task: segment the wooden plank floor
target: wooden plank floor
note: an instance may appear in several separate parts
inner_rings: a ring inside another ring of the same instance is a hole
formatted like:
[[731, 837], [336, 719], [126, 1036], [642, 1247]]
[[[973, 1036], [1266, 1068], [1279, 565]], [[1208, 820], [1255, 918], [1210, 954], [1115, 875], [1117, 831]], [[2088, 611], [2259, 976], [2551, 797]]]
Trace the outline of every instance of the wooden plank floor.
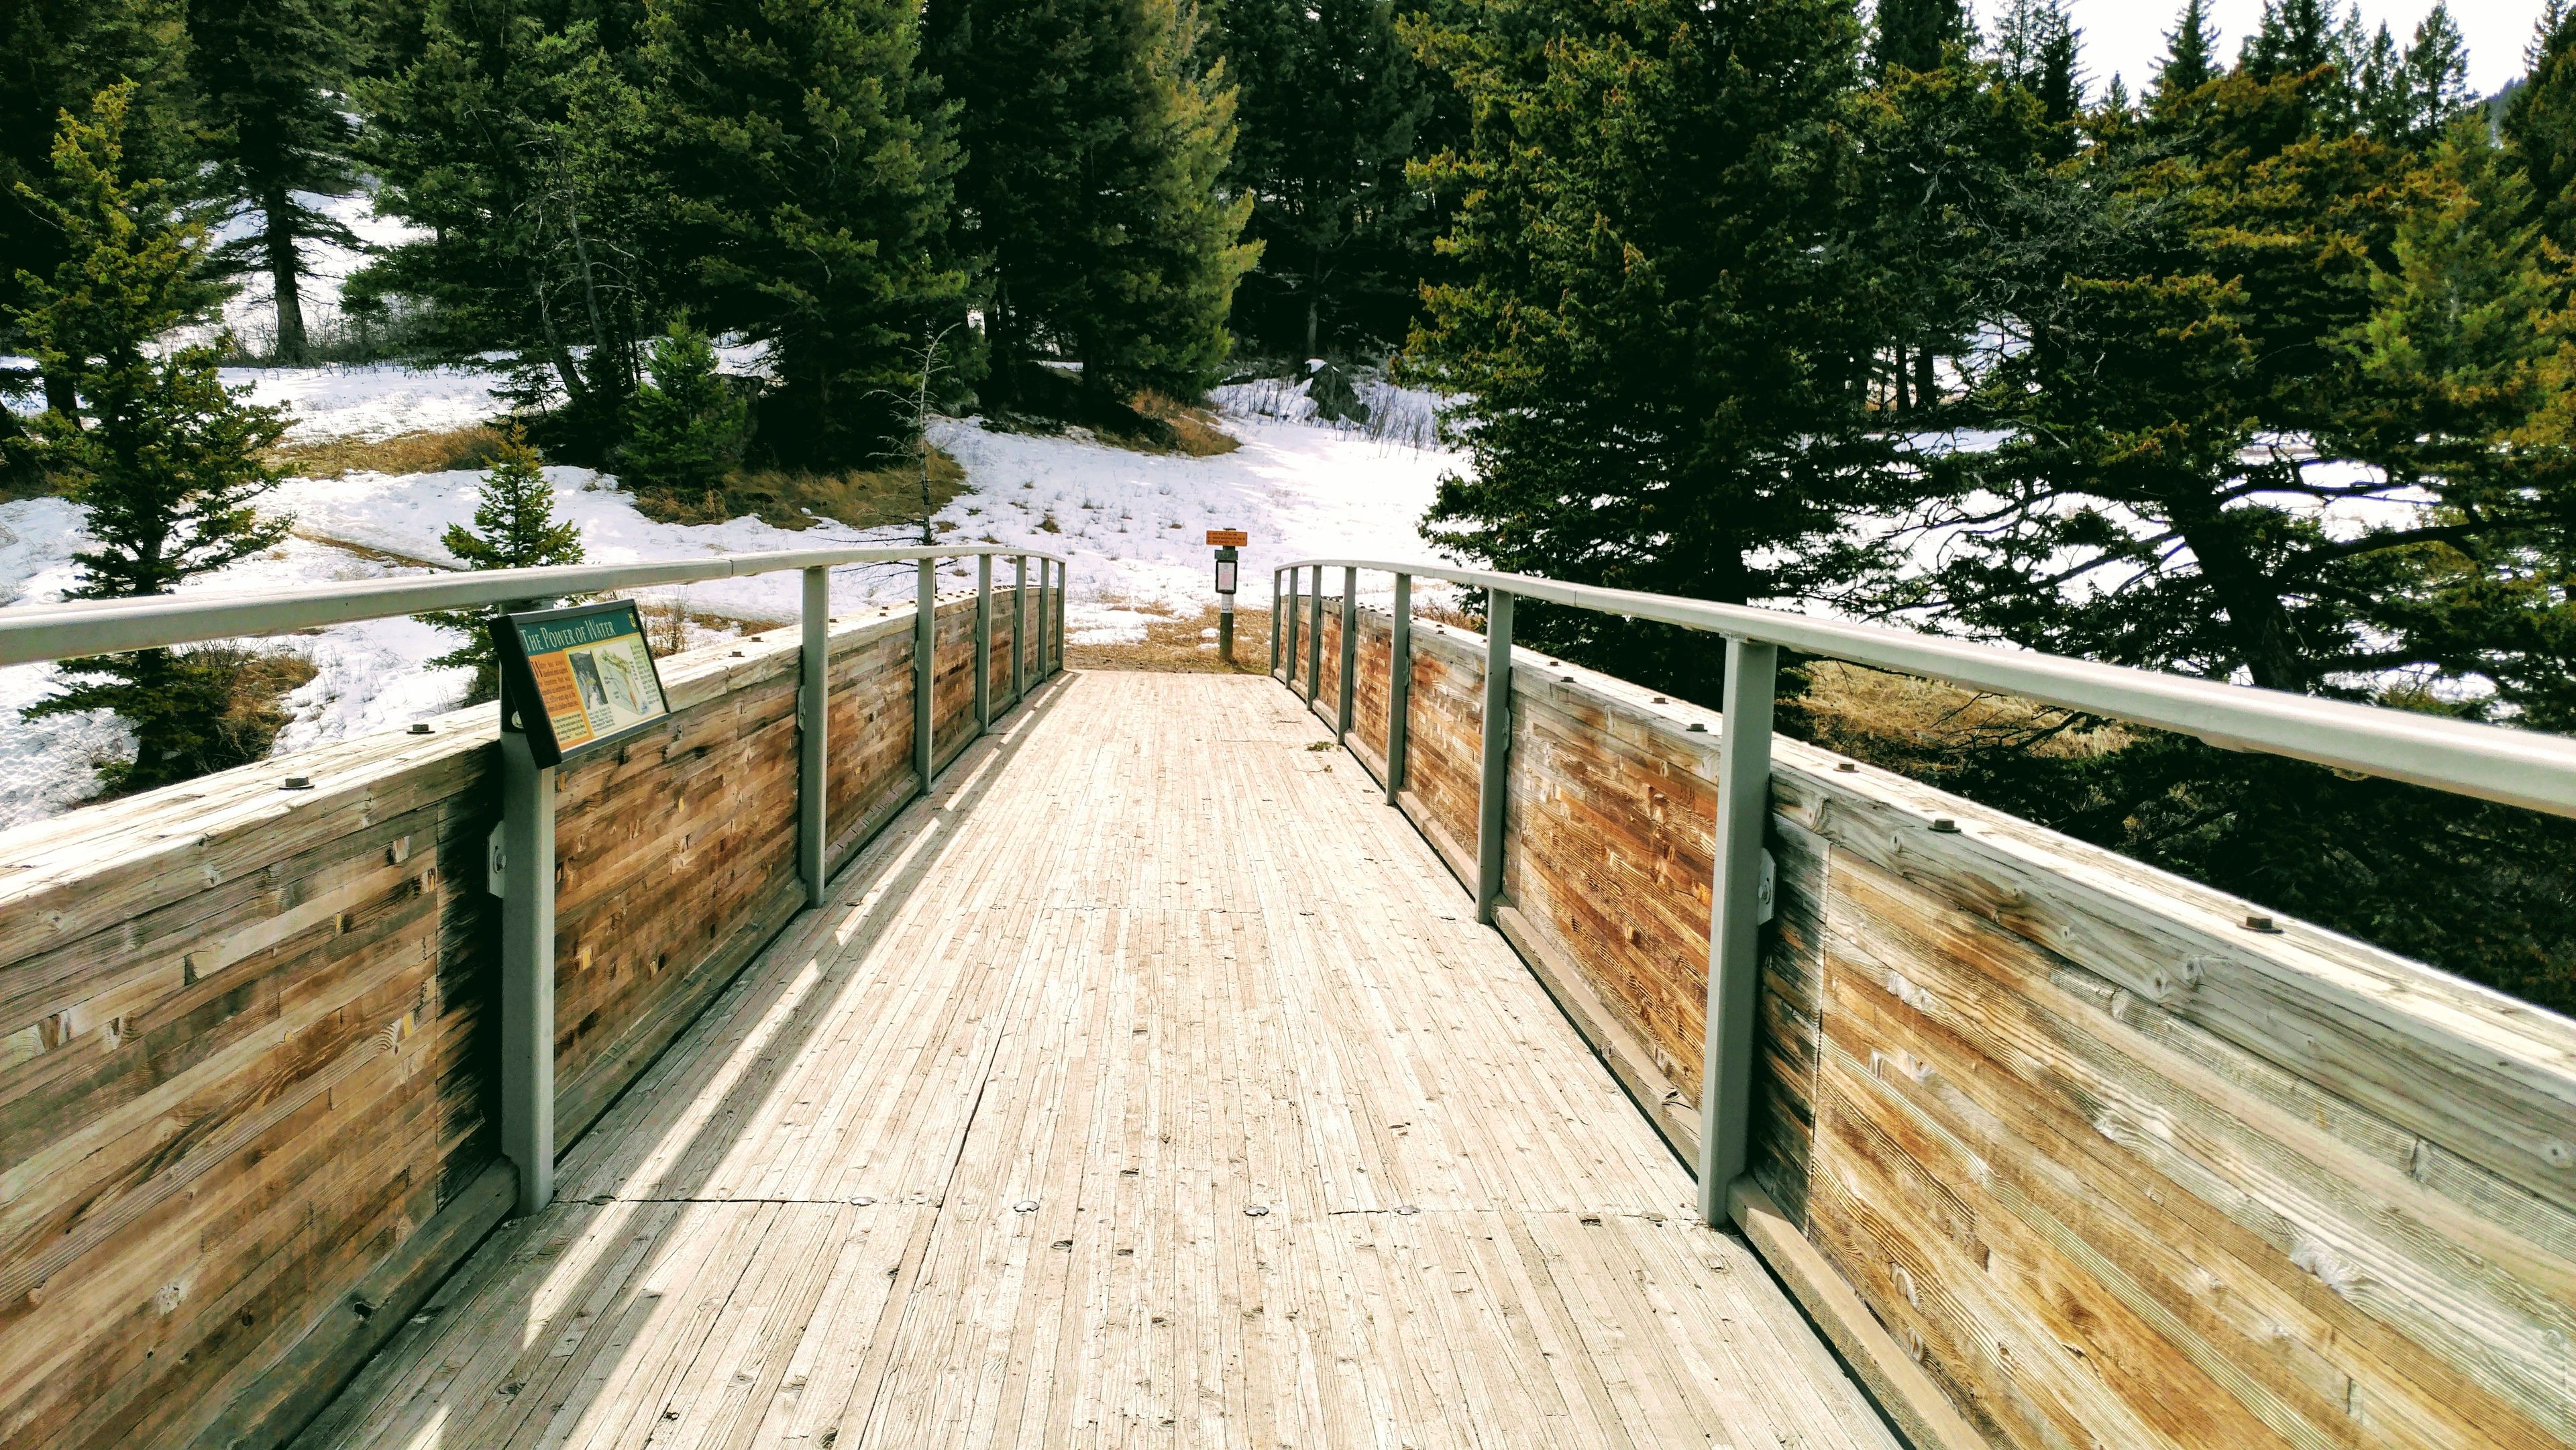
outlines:
[[839, 881], [830, 908], [804, 917], [567, 1157], [558, 1206], [497, 1233], [303, 1442], [354, 1447], [1485, 1446], [1892, 1447], [1883, 1426], [1741, 1243], [1691, 1223], [1692, 1184], [1499, 937], [1475, 924], [1464, 894], [1348, 755], [1306, 749], [1325, 733], [1273, 682], [1252, 676], [1069, 675], [1004, 737], [977, 746]]

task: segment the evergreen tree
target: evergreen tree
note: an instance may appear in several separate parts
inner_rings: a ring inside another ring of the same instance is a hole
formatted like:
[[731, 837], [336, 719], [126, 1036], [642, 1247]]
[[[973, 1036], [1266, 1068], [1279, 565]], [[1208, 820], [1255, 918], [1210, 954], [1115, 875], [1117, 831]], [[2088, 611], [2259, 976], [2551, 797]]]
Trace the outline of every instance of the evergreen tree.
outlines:
[[214, 259], [227, 271], [263, 271], [273, 288], [276, 358], [291, 363], [307, 360], [307, 346], [301, 294], [306, 246], [319, 241], [355, 249], [358, 240], [336, 219], [299, 198], [299, 193], [346, 194], [357, 186], [350, 153], [356, 132], [339, 94], [348, 84], [350, 16], [346, 0], [193, 0], [188, 13], [205, 147], [213, 164], [212, 187], [227, 203], [259, 215], [260, 230], [218, 249]]
[[1196, 12], [1180, 0], [940, 0], [928, 13], [934, 61], [959, 109], [968, 162], [958, 185], [965, 246], [989, 259], [995, 392], [1009, 404], [1036, 402], [1034, 361], [1054, 350], [1080, 358], [1088, 408], [1117, 411], [1140, 385], [1192, 396], [1212, 382], [1229, 346], [1224, 324], [1237, 282], [1259, 251], [1238, 241], [1254, 201], [1222, 186], [1235, 138], [1234, 97], [1222, 67], [1203, 54]]
[[2438, 500], [2426, 536], [2421, 581], [2383, 601], [2376, 624], [2387, 635], [2417, 643], [2447, 676], [2492, 682], [2496, 698], [2542, 729], [2576, 728], [2576, 444], [2568, 384], [2576, 379], [2576, 262], [2544, 241], [2529, 207], [2528, 184], [2491, 141], [2482, 119], [2456, 121], [2413, 179], [2413, 193], [2389, 250], [2390, 264], [2373, 270], [2374, 311], [2350, 343], [2373, 405], [2355, 430], [2377, 466]]
[[2380, 26], [2360, 62], [2355, 99], [2362, 127], [2377, 138], [2411, 149], [2429, 146], [2440, 137], [2447, 125], [2474, 102], [2468, 91], [2466, 44], [2444, 5], [2436, 4], [2416, 28], [2411, 43], [2401, 52], [2386, 24]]
[[900, 382], [904, 347], [926, 318], [962, 310], [965, 277], [945, 256], [956, 149], [934, 86], [916, 72], [918, 9], [899, 0], [815, 0], [790, 6], [759, 0], [655, 0], [648, 13], [647, 59], [656, 85], [657, 153], [669, 190], [674, 255], [686, 259], [685, 294], [716, 331], [768, 341], [779, 389], [763, 406], [759, 437], [783, 462], [829, 466], [860, 462], [909, 439], [889, 391]]
[[2376, 603], [2404, 585], [2429, 534], [2394, 519], [2352, 532], [2329, 532], [2322, 513], [2400, 499], [2414, 484], [2376, 468], [2357, 424], [2367, 412], [2341, 343], [2371, 312], [2371, 257], [2389, 255], [2406, 157], [2363, 135], [2311, 135], [2316, 90], [2336, 84], [2329, 66], [2256, 80], [2248, 68], [2167, 104], [2171, 136], [2154, 148], [2093, 148], [2074, 167], [2032, 176], [2015, 199], [2009, 241], [1988, 254], [1994, 322], [2015, 343], [1985, 369], [1976, 397], [2007, 437], [1992, 453], [1953, 456], [1941, 468], [1962, 493], [1960, 546], [1917, 603], [1947, 610], [1958, 623], [2053, 651], [2302, 690], [2346, 689], [2338, 681], [2421, 658], [2388, 641]]
[[[184, 176], [187, 41], [181, 15], [184, 0], [11, 0], [0, 9], [0, 169], [0, 320], [13, 317], [27, 302], [19, 277], [52, 278], [67, 255], [67, 241], [43, 207], [55, 183], [53, 148], [61, 115], [87, 110], [96, 94], [121, 80], [132, 82], [122, 138], [123, 153], [140, 175]], [[42, 378], [47, 408], [68, 418], [80, 413], [69, 374], [46, 371]], [[0, 350], [25, 351], [29, 344], [0, 321]]]
[[2553, 3], [2534, 36], [2525, 79], [2505, 107], [2501, 128], [2515, 164], [2527, 180], [2531, 208], [2551, 238], [2564, 248], [2576, 249], [2576, 11]]
[[1924, 73], [1944, 66], [1950, 47], [1965, 45], [1969, 38], [1969, 20], [1962, 0], [1881, 0], [1874, 10], [1871, 60], [1881, 76], [1896, 68]]
[[[22, 304], [12, 317], [48, 372], [70, 378], [89, 420], [50, 414], [41, 422], [47, 466], [71, 480], [92, 544], [73, 555], [80, 574], [71, 598], [120, 598], [167, 594], [185, 581], [271, 548], [286, 535], [288, 520], [258, 513], [255, 504], [279, 481], [260, 456], [284, 435], [282, 414], [240, 402], [218, 379], [213, 347], [185, 347], [157, 357], [153, 347], [166, 332], [200, 314], [209, 297], [198, 277], [205, 249], [203, 229], [182, 219], [162, 181], [130, 178], [122, 140], [136, 88], [128, 82], [100, 93], [91, 122], [66, 116], [55, 137], [51, 194], [22, 186], [21, 198], [60, 233], [64, 256], [50, 280], [20, 274]], [[65, 661], [61, 669], [77, 681], [26, 713], [38, 716], [109, 708], [136, 732], [137, 756], [100, 767], [110, 788], [144, 789], [241, 763], [264, 752], [268, 734], [225, 729], [243, 656], [230, 650], [155, 650]]]
[[2169, 34], [2167, 56], [2157, 71], [2154, 94], [2159, 105], [2190, 94], [2216, 77], [2218, 70], [2214, 57], [2217, 37], [2206, 13], [2206, 0], [2187, 0], [2174, 32]]
[[652, 131], [644, 98], [589, 20], [556, 26], [525, 0], [433, 0], [421, 15], [420, 54], [388, 79], [363, 79], [354, 87], [370, 122], [361, 143], [364, 159], [382, 181], [374, 205], [422, 232], [351, 278], [343, 300], [355, 309], [400, 296], [422, 309], [420, 334], [428, 356], [462, 365], [495, 368], [512, 375], [507, 393], [527, 412], [563, 401], [547, 428], [568, 456], [599, 459], [618, 437], [641, 366], [637, 344], [670, 309], [671, 279], [659, 263], [669, 210], [663, 180], [650, 164]]
[[[442, 545], [471, 571], [579, 564], [585, 560], [578, 526], [554, 515], [552, 488], [543, 475], [541, 459], [516, 427], [497, 449], [494, 463], [480, 483], [473, 528], [452, 524], [442, 537]], [[488, 701], [497, 696], [497, 666], [488, 626], [496, 610], [435, 611], [418, 617], [426, 623], [463, 637], [458, 647], [429, 661], [434, 668], [470, 668], [475, 672], [465, 702]]]
[[[1433, 542], [1501, 568], [1733, 602], [1800, 597], [1831, 588], [1853, 561], [1845, 513], [1874, 500], [1884, 451], [1864, 433], [1850, 366], [1879, 337], [1842, 236], [1853, 145], [1842, 123], [1857, 80], [1860, 34], [1850, 7], [1827, 0], [1662, 0], [1620, 5], [1557, 0], [1479, 25], [1428, 28], [1426, 54], [1459, 87], [1474, 121], [1461, 150], [1436, 162], [1466, 199], [1444, 243], [1458, 274], [1434, 289], [1408, 354], [1413, 374], [1456, 395], [1473, 474], [1444, 479], [1425, 526]], [[1536, 642], [1626, 675], [1711, 699], [1717, 673], [1707, 645], [1589, 615], [1533, 609], [1515, 626]]]
[[2349, 128], [2354, 100], [2353, 82], [2360, 68], [2363, 45], [2357, 31], [2359, 13], [2355, 10], [2349, 27], [2337, 27], [2328, 0], [2266, 0], [2259, 27], [2242, 45], [2238, 70], [2258, 84], [2314, 76], [2295, 92], [2303, 99], [2305, 123], [2312, 129], [2334, 132]]
[[721, 487], [732, 468], [740, 461], [748, 418], [747, 402], [717, 371], [717, 356], [707, 337], [679, 317], [656, 343], [649, 357], [650, 382], [638, 389], [620, 479], [631, 489], [667, 491], [693, 500]]
[[1260, 266], [1245, 279], [1234, 303], [1235, 329], [1269, 350], [1311, 358], [1332, 339], [1374, 346], [1400, 342], [1416, 308], [1420, 281], [1432, 271], [1432, 241], [1439, 219], [1434, 197], [1405, 174], [1409, 160], [1431, 142], [1438, 98], [1398, 33], [1392, 4], [1381, 0], [1229, 0], [1223, 11], [1222, 51], [1238, 92], [1238, 132], [1229, 173], [1229, 185], [1255, 200], [1246, 235], [1262, 247]]

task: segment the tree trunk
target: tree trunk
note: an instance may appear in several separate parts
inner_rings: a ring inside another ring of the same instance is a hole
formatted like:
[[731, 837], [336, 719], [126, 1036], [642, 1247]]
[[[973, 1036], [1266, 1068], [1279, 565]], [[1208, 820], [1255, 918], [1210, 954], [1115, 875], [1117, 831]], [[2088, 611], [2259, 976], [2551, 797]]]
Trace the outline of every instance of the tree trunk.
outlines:
[[1928, 345], [1917, 349], [1915, 356], [1915, 403], [1918, 408], [1929, 408], [1937, 404], [1939, 397], [1935, 355]]
[[300, 296], [300, 261], [295, 236], [291, 201], [283, 187], [273, 188], [263, 200], [266, 249], [274, 296], [276, 320], [275, 360], [290, 364], [302, 364], [308, 360], [308, 346]]
[[2303, 658], [2292, 637], [2278, 588], [2252, 556], [2245, 534], [2220, 511], [2211, 511], [2211, 515], [2182, 525], [2181, 532], [2219, 604], [2227, 612], [2228, 633], [2234, 639], [2239, 657], [2257, 687], [2294, 692], [2307, 692], [2318, 672]]
[[1892, 370], [1892, 411], [1901, 414], [1911, 411], [1913, 405], [1909, 392], [1908, 354], [1903, 344], [1899, 343], [1894, 346], [1894, 366]]
[[42, 382], [48, 410], [68, 420], [77, 420], [81, 417], [76, 385], [69, 374], [47, 369], [43, 374]]

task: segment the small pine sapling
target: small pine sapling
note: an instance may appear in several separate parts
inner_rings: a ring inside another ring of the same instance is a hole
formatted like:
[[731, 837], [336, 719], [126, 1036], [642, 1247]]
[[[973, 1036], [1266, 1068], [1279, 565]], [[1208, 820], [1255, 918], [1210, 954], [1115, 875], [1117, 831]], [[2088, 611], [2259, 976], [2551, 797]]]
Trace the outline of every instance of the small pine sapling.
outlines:
[[[441, 543], [471, 571], [575, 565], [585, 559], [578, 526], [555, 516], [552, 489], [542, 474], [541, 460], [520, 429], [513, 427], [480, 485], [473, 529], [451, 524]], [[418, 619], [463, 637], [459, 647], [429, 661], [435, 668], [470, 668], [475, 672], [465, 703], [488, 701], [497, 696], [497, 667], [488, 632], [491, 609], [428, 612]]]
[[[49, 375], [68, 379], [87, 418], [49, 411], [34, 427], [39, 467], [68, 483], [69, 494], [85, 507], [90, 546], [72, 555], [79, 573], [69, 597], [95, 599], [155, 596], [277, 545], [291, 522], [254, 507], [280, 480], [263, 456], [285, 433], [283, 413], [243, 402], [220, 381], [212, 346], [155, 351], [163, 334], [202, 315], [213, 296], [198, 279], [206, 249], [204, 230], [183, 220], [163, 182], [127, 176], [125, 122], [134, 87], [120, 85], [99, 93], [89, 122], [65, 114], [52, 151], [56, 183], [52, 196], [21, 185], [18, 200], [41, 213], [61, 236], [66, 258], [50, 280], [19, 274], [26, 303], [9, 317]], [[148, 789], [262, 758], [284, 715], [273, 707], [276, 688], [296, 667], [241, 649], [147, 650], [64, 661], [68, 687], [22, 713], [32, 718], [102, 709], [114, 711], [136, 735], [136, 756], [98, 765], [99, 779], [110, 792]]]
[[692, 500], [720, 489], [741, 457], [748, 419], [747, 401], [718, 373], [716, 354], [707, 336], [679, 317], [654, 345], [647, 364], [652, 382], [638, 389], [632, 409], [629, 439], [623, 452], [622, 479], [631, 489], [664, 492]]

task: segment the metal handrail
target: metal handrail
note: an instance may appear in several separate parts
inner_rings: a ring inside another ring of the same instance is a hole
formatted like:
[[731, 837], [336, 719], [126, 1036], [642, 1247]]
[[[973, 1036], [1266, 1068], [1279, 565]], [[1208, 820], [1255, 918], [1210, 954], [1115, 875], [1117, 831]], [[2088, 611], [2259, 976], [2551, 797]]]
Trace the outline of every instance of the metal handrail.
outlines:
[[[1353, 716], [1357, 576], [1362, 569], [1394, 575], [1383, 785], [1390, 804], [1404, 806], [1412, 580], [1429, 577], [1488, 591], [1474, 897], [1479, 922], [1497, 924], [1502, 902], [1511, 730], [1513, 603], [1518, 596], [1723, 635], [1727, 664], [1718, 747], [1698, 1173], [1701, 1216], [1716, 1227], [1731, 1213], [1729, 1188], [1748, 1165], [1759, 1008], [1761, 889], [1769, 813], [1771, 717], [1780, 647], [2028, 699], [2195, 736], [2224, 748], [2272, 753], [2563, 816], [2576, 816], [2576, 739], [1998, 647], [1883, 627], [1513, 574], [1399, 561], [1321, 558], [1282, 564], [1274, 576], [1273, 660], [1285, 685], [1297, 689], [1303, 631], [1305, 698], [1314, 707], [1323, 673], [1323, 571], [1342, 570], [1337, 730], [1346, 743]], [[1300, 574], [1312, 576], [1300, 620]]]
[[2013, 694], [2076, 710], [2194, 736], [2222, 748], [2272, 753], [2563, 816], [2576, 816], [2576, 738], [1991, 646], [1892, 628], [1632, 591], [1564, 583], [1539, 577], [1392, 561], [1308, 558], [1282, 567], [1363, 569], [1426, 578], [1735, 637], [1982, 690]]
[[448, 576], [396, 578], [246, 593], [188, 593], [0, 609], [0, 666], [232, 638], [286, 633], [351, 622], [579, 594], [856, 564], [982, 556], [1027, 557], [1067, 567], [1065, 556], [1032, 549], [976, 545], [797, 550], [718, 555], [700, 559], [464, 572]]

